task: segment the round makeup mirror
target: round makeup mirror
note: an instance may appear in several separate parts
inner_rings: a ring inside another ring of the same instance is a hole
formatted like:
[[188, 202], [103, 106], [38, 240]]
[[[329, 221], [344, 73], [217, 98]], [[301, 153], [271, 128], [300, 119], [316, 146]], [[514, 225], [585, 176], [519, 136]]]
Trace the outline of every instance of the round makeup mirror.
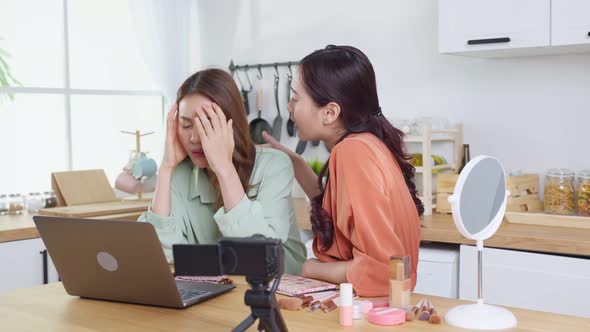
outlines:
[[476, 304], [461, 305], [453, 308], [446, 314], [445, 319], [449, 325], [467, 329], [486, 330], [497, 330], [513, 328], [517, 325], [517, 320], [511, 312], [500, 307], [484, 304], [482, 288], [482, 275], [483, 241], [491, 237], [497, 230], [501, 224], [506, 210], [506, 201], [509, 194], [506, 190], [505, 170], [497, 159], [487, 156], [478, 156], [469, 162], [464, 168], [459, 176], [452, 195], [448, 198], [456, 227], [463, 236], [476, 241], [478, 253], [478, 300]]

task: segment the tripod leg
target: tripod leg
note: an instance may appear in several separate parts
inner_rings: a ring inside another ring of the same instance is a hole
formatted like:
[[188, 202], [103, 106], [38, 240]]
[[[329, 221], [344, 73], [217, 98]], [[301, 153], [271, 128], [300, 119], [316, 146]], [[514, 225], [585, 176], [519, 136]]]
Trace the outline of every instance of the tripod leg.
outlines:
[[276, 332], [275, 331], [269, 322], [268, 322], [264, 319], [260, 319], [258, 327], [258, 331], [272, 332]]
[[288, 330], [285, 322], [281, 313], [280, 308], [276, 307], [274, 307], [271, 312], [272, 322], [271, 322], [273, 329], [276, 329], [273, 331], [287, 332]]
[[257, 317], [253, 314], [252, 314], [249, 316], [244, 320], [236, 327], [231, 331], [233, 332], [243, 332], [245, 331], [256, 321]]
[[260, 319], [258, 329], [259, 331], [274, 332], [287, 332], [288, 330], [285, 323], [280, 311], [279, 307], [275, 307], [271, 308], [265, 308], [262, 310], [255, 310], [253, 314]]

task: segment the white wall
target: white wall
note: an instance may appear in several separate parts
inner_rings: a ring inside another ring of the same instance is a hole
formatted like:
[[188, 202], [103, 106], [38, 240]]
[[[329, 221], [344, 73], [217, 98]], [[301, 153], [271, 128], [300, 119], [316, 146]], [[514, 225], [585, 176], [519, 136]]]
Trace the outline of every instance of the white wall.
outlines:
[[[498, 157], [509, 170], [518, 168], [528, 171], [544, 173], [548, 168], [563, 167], [579, 170], [590, 167], [587, 142], [590, 129], [590, 54], [529, 57], [505, 59], [486, 59], [438, 54], [437, 0], [358, 1], [350, 0], [250, 1], [199, 1], [199, 19], [201, 23], [201, 65], [226, 67], [232, 57], [237, 64], [297, 60], [309, 53], [328, 44], [348, 44], [358, 47], [368, 55], [376, 70], [380, 100], [384, 113], [389, 117], [441, 116], [464, 124], [465, 142], [471, 144], [471, 155], [486, 154]], [[265, 117], [270, 121], [275, 117], [273, 97], [268, 96], [265, 101]], [[307, 152], [311, 155], [326, 154], [324, 149]], [[294, 147], [297, 140], [285, 138], [285, 143]], [[267, 71], [264, 78], [270, 79], [273, 71]], [[265, 87], [272, 87], [270, 81], [265, 81]]]

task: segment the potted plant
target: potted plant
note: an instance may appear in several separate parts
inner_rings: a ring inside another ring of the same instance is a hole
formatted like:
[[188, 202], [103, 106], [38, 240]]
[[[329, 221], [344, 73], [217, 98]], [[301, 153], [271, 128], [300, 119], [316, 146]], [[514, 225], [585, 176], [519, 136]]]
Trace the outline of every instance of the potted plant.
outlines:
[[[10, 58], [10, 54], [5, 50], [0, 46], [0, 87], [9, 87], [14, 85], [23, 86], [14, 76], [11, 72], [7, 59]], [[10, 101], [14, 100], [14, 93], [6, 93]], [[4, 98], [4, 93], [0, 93], [0, 103]], [[0, 41], [2, 40], [0, 37]]]
[[[307, 160], [306, 162], [309, 167], [313, 170], [316, 175], [319, 175], [320, 172], [325, 163], [316, 158], [317, 159], [311, 160]], [[304, 198], [308, 201], [310, 200], [309, 199], [297, 181], [293, 181], [293, 197], [298, 198]]]
[[306, 161], [309, 167], [312, 168], [312, 169], [316, 175], [319, 175], [321, 170], [323, 167], [325, 163], [316, 158], [317, 159], [312, 160], [308, 160]]

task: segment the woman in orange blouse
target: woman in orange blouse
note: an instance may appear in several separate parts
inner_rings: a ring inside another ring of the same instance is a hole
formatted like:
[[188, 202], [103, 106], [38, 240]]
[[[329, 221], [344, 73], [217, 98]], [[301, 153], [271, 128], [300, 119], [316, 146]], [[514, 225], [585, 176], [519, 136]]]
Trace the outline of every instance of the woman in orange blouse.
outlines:
[[[389, 256], [410, 255], [412, 266], [412, 290], [415, 286], [420, 238], [419, 216], [424, 210], [418, 197], [413, 180], [415, 169], [408, 161], [403, 142], [403, 133], [391, 125], [381, 112], [378, 99], [374, 70], [367, 56], [353, 46], [330, 46], [307, 55], [300, 63], [298, 76], [294, 82], [289, 110], [302, 140], [323, 140], [331, 150], [330, 157], [318, 178], [308, 166], [302, 157], [284, 147], [267, 135], [265, 137], [273, 147], [287, 152], [293, 163], [296, 178], [312, 202], [311, 220], [314, 237], [313, 249], [317, 259], [308, 260], [302, 267], [302, 275], [337, 283], [350, 282], [360, 296], [382, 296], [388, 294], [389, 267]], [[327, 175], [327, 183], [321, 180]]]

